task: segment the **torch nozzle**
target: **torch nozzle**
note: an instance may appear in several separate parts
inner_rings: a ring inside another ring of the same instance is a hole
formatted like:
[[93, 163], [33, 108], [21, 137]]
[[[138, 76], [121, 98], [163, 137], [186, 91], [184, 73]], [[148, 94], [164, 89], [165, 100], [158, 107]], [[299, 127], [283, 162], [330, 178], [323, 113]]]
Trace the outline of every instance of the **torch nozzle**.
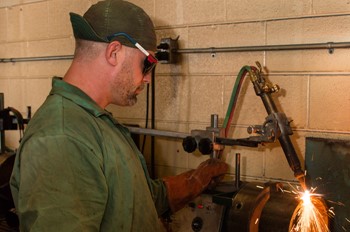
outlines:
[[306, 191], [307, 189], [305, 178], [305, 177], [304, 173], [300, 174], [301, 173], [295, 173], [295, 176], [299, 182], [299, 183], [301, 186], [303, 191]]

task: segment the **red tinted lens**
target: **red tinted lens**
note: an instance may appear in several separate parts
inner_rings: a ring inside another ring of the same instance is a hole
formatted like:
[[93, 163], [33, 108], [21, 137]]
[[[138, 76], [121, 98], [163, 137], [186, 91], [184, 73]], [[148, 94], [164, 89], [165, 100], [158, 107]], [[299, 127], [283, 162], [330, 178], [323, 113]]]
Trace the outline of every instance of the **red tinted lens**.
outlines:
[[158, 61], [155, 57], [150, 54], [151, 55], [149, 55], [145, 58], [144, 63], [143, 74], [145, 75], [151, 71], [156, 65]]

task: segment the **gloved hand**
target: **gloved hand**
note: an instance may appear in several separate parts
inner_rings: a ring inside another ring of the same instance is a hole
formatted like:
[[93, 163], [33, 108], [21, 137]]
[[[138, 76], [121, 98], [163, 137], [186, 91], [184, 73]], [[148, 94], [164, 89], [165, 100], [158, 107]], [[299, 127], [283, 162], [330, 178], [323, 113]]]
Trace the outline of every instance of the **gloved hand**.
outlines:
[[208, 159], [200, 164], [195, 170], [191, 170], [175, 176], [165, 177], [163, 178], [167, 191], [167, 196], [169, 205], [173, 213], [184, 207], [185, 205], [196, 197], [204, 190], [205, 190], [212, 180], [226, 173], [229, 166], [224, 162], [218, 159]]

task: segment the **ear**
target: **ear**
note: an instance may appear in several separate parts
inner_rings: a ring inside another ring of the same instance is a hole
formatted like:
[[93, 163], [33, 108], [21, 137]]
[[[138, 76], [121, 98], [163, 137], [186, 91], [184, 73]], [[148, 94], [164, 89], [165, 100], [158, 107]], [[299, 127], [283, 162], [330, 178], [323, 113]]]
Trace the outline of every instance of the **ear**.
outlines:
[[109, 63], [114, 66], [118, 64], [117, 54], [121, 51], [122, 45], [119, 41], [114, 41], [110, 43], [109, 43], [106, 49], [105, 53], [105, 57], [108, 63]]

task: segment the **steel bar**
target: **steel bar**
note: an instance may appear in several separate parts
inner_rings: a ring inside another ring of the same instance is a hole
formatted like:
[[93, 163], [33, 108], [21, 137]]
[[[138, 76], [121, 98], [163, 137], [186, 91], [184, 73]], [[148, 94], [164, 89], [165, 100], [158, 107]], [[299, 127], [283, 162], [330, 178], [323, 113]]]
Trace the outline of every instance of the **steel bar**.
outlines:
[[[274, 51], [293, 50], [297, 50], [320, 49], [328, 49], [329, 53], [333, 53], [334, 49], [339, 48], [350, 48], [350, 42], [328, 42], [326, 43], [321, 43], [299, 44], [275, 45], [248, 46], [230, 47], [221, 47], [199, 48], [187, 48], [174, 50], [173, 52], [180, 53], [209, 53], [230, 52], [241, 52], [264, 51]], [[68, 60], [73, 58], [73, 55], [64, 55], [60, 56], [52, 56], [34, 57], [12, 58], [0, 58], [0, 63], [6, 63], [36, 61], [62, 60]]]
[[[5, 152], [5, 131], [3, 129], [3, 120], [4, 119], [0, 118], [0, 155]], [[0, 110], [1, 112], [4, 108], [4, 93], [0, 93]]]
[[183, 139], [190, 135], [189, 134], [180, 132], [168, 131], [159, 130], [153, 129], [142, 128], [134, 127], [127, 127], [131, 133], [146, 135], [156, 136], [165, 137]]
[[240, 187], [240, 175], [241, 159], [241, 155], [240, 153], [236, 153], [235, 158], [235, 185], [236, 189], [239, 189]]
[[38, 61], [42, 61], [59, 60], [68, 60], [73, 59], [73, 55], [64, 55], [60, 56], [51, 56], [35, 57], [31, 57], [13, 58], [2, 58], [0, 59], [0, 63], [8, 63], [21, 62]]
[[221, 47], [217, 48], [213, 47], [209, 48], [197, 48], [179, 49], [174, 52], [181, 53], [207, 53], [230, 52], [239, 52], [262, 51], [275, 51], [292, 50], [296, 50], [319, 49], [328, 49], [331, 54], [335, 48], [350, 48], [350, 42], [328, 42], [326, 43], [322, 43], [302, 44], [298, 44], [276, 45], [271, 45], [251, 46], [229, 47]]

